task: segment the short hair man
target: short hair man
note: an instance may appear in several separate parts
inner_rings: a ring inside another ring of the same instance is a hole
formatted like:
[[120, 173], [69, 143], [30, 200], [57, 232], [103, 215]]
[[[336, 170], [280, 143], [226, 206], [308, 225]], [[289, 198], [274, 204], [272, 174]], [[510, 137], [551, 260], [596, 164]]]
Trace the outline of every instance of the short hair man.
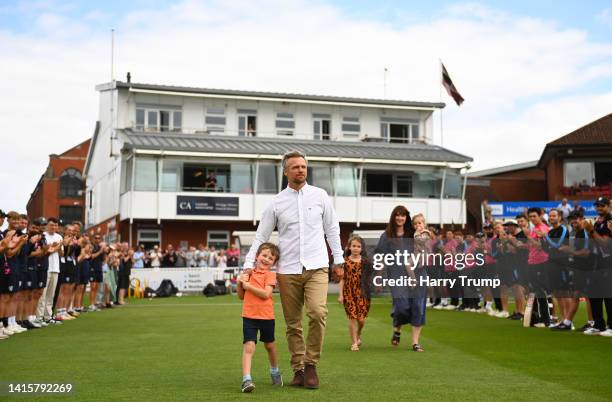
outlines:
[[[267, 242], [274, 228], [278, 227], [281, 256], [278, 265], [278, 281], [284, 316], [287, 326], [287, 338], [294, 378], [290, 385], [318, 389], [319, 381], [316, 371], [316, 366], [320, 359], [327, 317], [327, 299], [329, 258], [325, 242], [326, 238], [332, 252], [335, 266], [340, 266], [344, 261], [340, 238], [339, 222], [328, 194], [323, 189], [310, 185], [306, 182], [307, 174], [307, 161], [305, 155], [297, 150], [284, 154], [282, 161], [283, 172], [288, 181], [288, 186], [278, 194], [267, 207], [263, 213], [255, 239], [245, 259], [245, 268], [253, 268], [256, 252], [261, 244]], [[309, 320], [309, 329], [306, 343], [303, 339], [302, 323], [304, 306]]]

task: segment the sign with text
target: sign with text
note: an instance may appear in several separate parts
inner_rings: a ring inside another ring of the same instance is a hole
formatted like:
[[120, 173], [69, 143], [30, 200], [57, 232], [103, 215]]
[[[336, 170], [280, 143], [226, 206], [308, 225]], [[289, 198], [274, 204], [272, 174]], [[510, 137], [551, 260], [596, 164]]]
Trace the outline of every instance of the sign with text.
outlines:
[[[492, 210], [492, 218], [513, 218], [520, 214], [526, 214], [527, 209], [531, 207], [536, 207], [543, 208], [548, 213], [553, 208], [558, 208], [562, 202], [558, 201], [523, 201], [519, 202], [488, 202]], [[584, 217], [597, 217], [597, 212], [593, 204], [593, 200], [585, 201], [582, 200], [577, 203], [584, 209]], [[570, 206], [573, 206], [573, 201], [570, 201]]]
[[177, 215], [202, 215], [225, 216], [239, 216], [239, 197], [220, 197], [198, 196], [178, 196], [177, 198]]

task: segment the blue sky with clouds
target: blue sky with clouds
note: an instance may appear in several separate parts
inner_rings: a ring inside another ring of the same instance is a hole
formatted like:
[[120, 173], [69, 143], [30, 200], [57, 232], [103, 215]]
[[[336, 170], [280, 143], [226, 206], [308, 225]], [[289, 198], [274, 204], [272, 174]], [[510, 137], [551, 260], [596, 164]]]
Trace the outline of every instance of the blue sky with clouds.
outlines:
[[[444, 93], [442, 98], [448, 105], [444, 112], [444, 146], [475, 158], [474, 169], [479, 169], [537, 159], [545, 143], [612, 111], [612, 3], [604, 1], [492, 1], [480, 2], [434, 1], [362, 1], [248, 0], [216, 1], [183, 0], [81, 1], [35, 0], [0, 2], [0, 52], [3, 56], [0, 90], [0, 123], [9, 135], [18, 135], [28, 141], [18, 141], [13, 153], [3, 156], [10, 163], [26, 163], [28, 168], [16, 173], [0, 171], [0, 182], [6, 191], [0, 193], [0, 208], [22, 210], [46, 164], [48, 154], [61, 152], [91, 136], [99, 108], [95, 85], [109, 80], [109, 28], [116, 28], [116, 73], [120, 79], [130, 70], [135, 82], [373, 97], [382, 97], [383, 68], [388, 67], [388, 98], [437, 101], [439, 96], [438, 58], [442, 58], [467, 102], [458, 109]], [[436, 140], [439, 144], [439, 121], [436, 117]]]

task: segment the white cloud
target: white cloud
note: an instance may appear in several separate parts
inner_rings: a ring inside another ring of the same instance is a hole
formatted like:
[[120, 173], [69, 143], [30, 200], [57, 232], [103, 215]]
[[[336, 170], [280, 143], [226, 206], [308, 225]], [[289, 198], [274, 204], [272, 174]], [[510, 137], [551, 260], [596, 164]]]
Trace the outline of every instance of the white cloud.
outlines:
[[[348, 16], [336, 7], [314, 2], [269, 0], [256, 3], [242, 1], [205, 3], [187, 0], [164, 9], [141, 9], [112, 22], [116, 30], [116, 68], [118, 79], [131, 71], [134, 82], [372, 97], [383, 96], [383, 67], [389, 67], [388, 98], [438, 101], [439, 92], [439, 71], [438, 58], [442, 58], [467, 102], [458, 109], [444, 93], [443, 100], [449, 104], [444, 113], [445, 146], [476, 158], [475, 169], [538, 158], [545, 143], [610, 112], [612, 89], [586, 93], [582, 88], [612, 77], [612, 42], [594, 43], [583, 30], [561, 28], [553, 21], [517, 16], [476, 4], [458, 5], [420, 23], [409, 17], [405, 24]], [[98, 111], [96, 84], [109, 80], [110, 37], [106, 10], [91, 13], [83, 21], [75, 20], [61, 10], [42, 9], [31, 32], [15, 33], [0, 30], [1, 75], [0, 122], [4, 130], [0, 135], [15, 146], [3, 155], [4, 166], [26, 166], [14, 171], [15, 181], [1, 176], [4, 191], [0, 193], [0, 208], [22, 209], [47, 162], [47, 154], [61, 152], [91, 136]]]

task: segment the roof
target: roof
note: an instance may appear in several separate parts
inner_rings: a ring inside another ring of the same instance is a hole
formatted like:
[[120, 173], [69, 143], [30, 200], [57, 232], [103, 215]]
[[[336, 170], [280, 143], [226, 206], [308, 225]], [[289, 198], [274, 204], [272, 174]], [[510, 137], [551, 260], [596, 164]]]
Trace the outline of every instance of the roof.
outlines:
[[[130, 83], [119, 81], [115, 81], [115, 87], [138, 91], [169, 92], [188, 94], [198, 94], [222, 97], [238, 97], [264, 99], [268, 99], [271, 101], [304, 101], [314, 103], [347, 104], [395, 107], [437, 109], [443, 109], [446, 105], [442, 102], [427, 102], [400, 100], [393, 100], [351, 97], [320, 95], [287, 93], [255, 91], [222, 89], [203, 88], [137, 83]], [[112, 83], [108, 83], [96, 86], [96, 90], [103, 90], [112, 88]]]
[[310, 157], [351, 158], [360, 158], [396, 161], [418, 161], [433, 162], [466, 163], [474, 159], [435, 145], [417, 144], [399, 144], [363, 142], [348, 142], [313, 140], [282, 139], [276, 138], [223, 136], [200, 134], [168, 133], [151, 133], [133, 132], [129, 130], [120, 130], [126, 142], [125, 147], [129, 148], [154, 150], [217, 153], [280, 156], [289, 150], [297, 149]]
[[561, 146], [574, 145], [589, 145], [612, 144], [612, 113], [611, 113], [580, 128], [549, 143], [547, 145]]
[[572, 147], [582, 147], [595, 146], [599, 147], [603, 145], [612, 145], [612, 113], [611, 113], [557, 139], [547, 144], [538, 162], [538, 166], [543, 167], [553, 154], [553, 149]]
[[524, 162], [500, 167], [476, 171], [468, 173], [468, 177], [482, 177], [494, 175], [503, 173], [507, 173], [515, 171], [537, 167], [539, 161], [535, 160], [535, 161]]

